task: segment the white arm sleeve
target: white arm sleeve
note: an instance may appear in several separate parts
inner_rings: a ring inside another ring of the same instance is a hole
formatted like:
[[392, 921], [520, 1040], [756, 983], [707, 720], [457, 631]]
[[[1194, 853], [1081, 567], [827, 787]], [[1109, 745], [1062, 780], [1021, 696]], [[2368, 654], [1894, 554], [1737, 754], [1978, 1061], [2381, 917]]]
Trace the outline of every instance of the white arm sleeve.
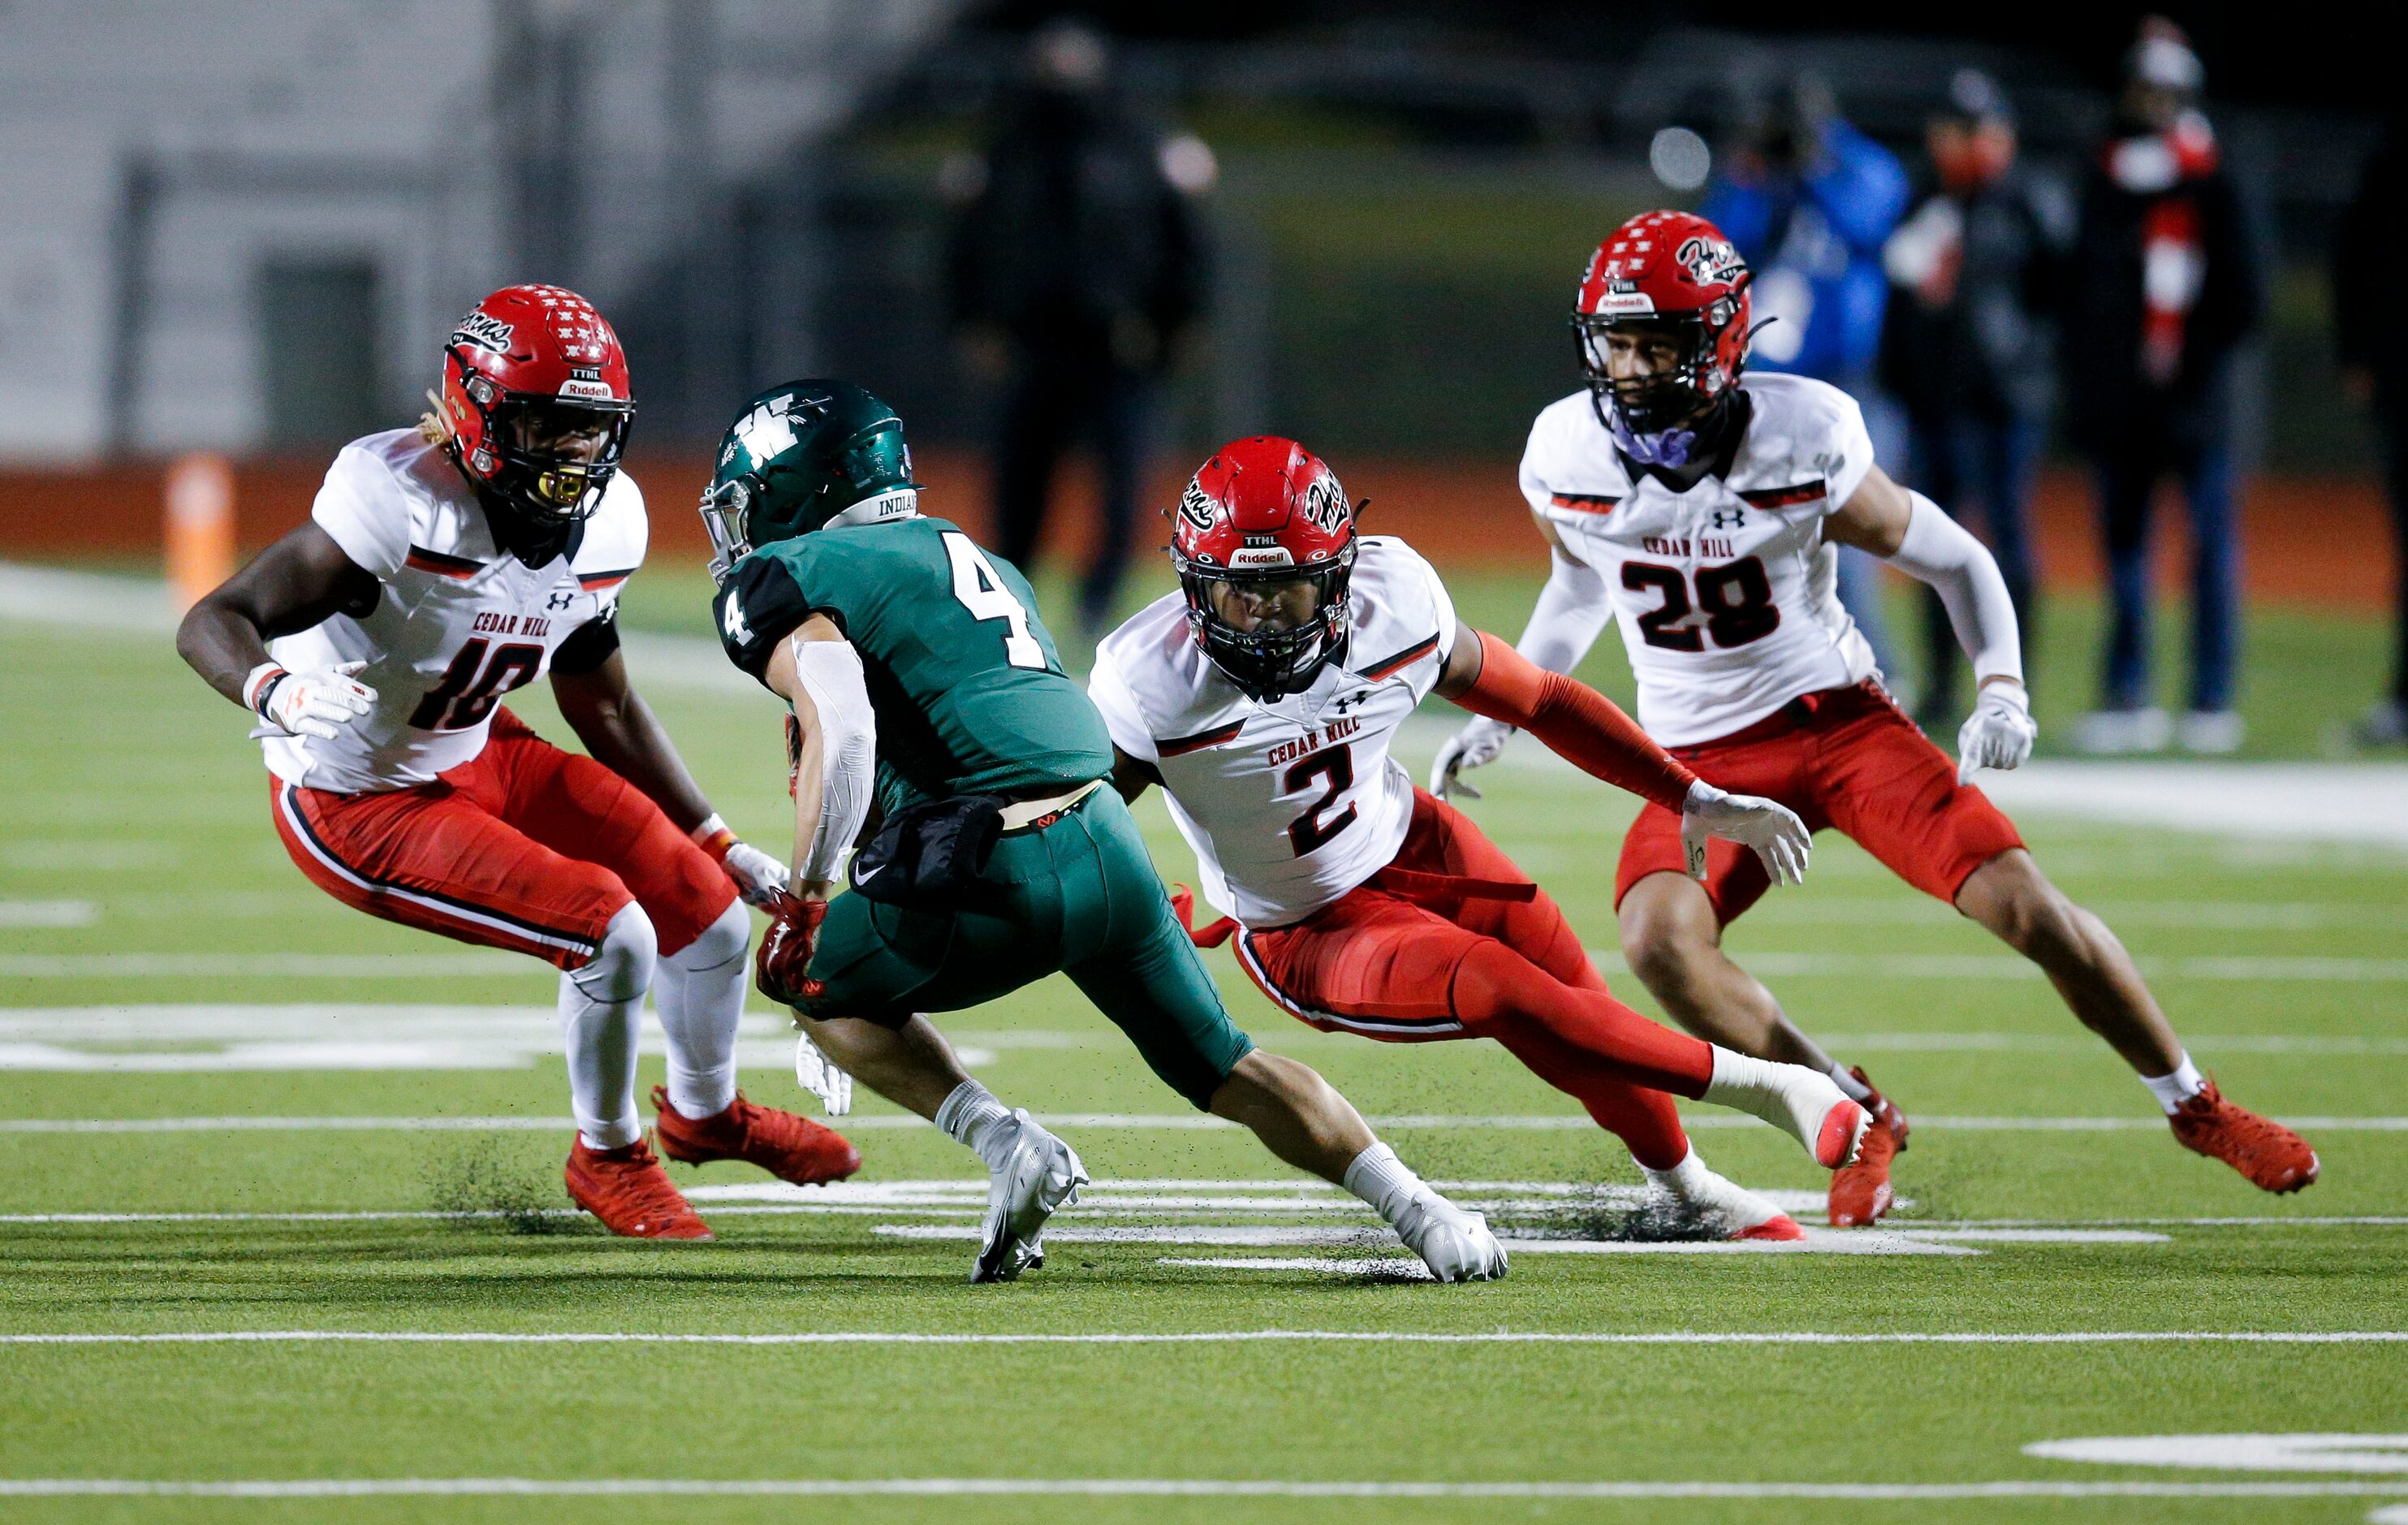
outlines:
[[1551, 552], [1552, 568], [1516, 649], [1542, 669], [1568, 674], [1581, 662], [1612, 616], [1611, 597], [1602, 575], [1557, 547]]
[[1910, 490], [1910, 520], [1899, 550], [1888, 559], [1899, 569], [1931, 586], [1942, 598], [1958, 640], [1971, 659], [1977, 683], [1995, 675], [2023, 680], [2017, 618], [2006, 585], [1989, 551], [1926, 496]]
[[804, 860], [796, 867], [805, 880], [833, 880], [845, 851], [852, 846], [867, 818], [874, 790], [876, 732], [874, 713], [867, 693], [861, 658], [848, 641], [796, 640], [791, 643], [798, 677], [817, 710], [823, 746], [822, 802], [818, 824]]

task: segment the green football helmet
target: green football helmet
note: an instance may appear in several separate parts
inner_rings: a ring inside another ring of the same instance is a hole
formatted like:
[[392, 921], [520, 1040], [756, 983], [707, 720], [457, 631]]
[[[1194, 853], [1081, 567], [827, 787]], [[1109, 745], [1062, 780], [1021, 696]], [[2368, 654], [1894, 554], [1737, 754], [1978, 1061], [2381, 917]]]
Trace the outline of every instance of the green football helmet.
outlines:
[[900, 419], [886, 404], [857, 385], [838, 380], [811, 378], [774, 386], [751, 399], [722, 439], [714, 475], [699, 508], [716, 553], [710, 568], [715, 581], [724, 581], [737, 561], [757, 546], [800, 536], [835, 524], [872, 524], [917, 513], [917, 489]]

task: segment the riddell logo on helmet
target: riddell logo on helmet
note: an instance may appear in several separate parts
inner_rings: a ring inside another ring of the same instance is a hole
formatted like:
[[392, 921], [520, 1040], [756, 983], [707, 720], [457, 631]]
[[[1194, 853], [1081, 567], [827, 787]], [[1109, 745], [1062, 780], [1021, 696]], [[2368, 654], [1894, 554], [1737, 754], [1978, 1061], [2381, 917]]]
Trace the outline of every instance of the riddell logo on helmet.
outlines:
[[1275, 544], [1268, 546], [1248, 546], [1231, 553], [1228, 565], [1233, 568], [1241, 568], [1282, 567], [1294, 565], [1293, 558], [1285, 548]]
[[563, 382], [558, 393], [560, 396], [609, 401], [614, 398], [609, 384], [596, 381], [572, 379]]
[[468, 344], [498, 353], [507, 352], [514, 335], [514, 324], [480, 311], [472, 311], [462, 320], [452, 335], [452, 341], [456, 344]]

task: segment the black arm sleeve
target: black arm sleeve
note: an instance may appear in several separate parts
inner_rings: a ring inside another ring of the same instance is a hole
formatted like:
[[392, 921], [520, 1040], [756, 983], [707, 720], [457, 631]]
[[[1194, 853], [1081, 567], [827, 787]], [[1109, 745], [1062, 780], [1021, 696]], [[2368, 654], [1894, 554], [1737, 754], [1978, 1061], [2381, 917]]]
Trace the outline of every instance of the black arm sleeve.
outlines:
[[565, 638], [553, 653], [550, 670], [555, 675], [575, 677], [593, 672], [620, 649], [621, 642], [614, 610], [579, 627]]
[[775, 555], [752, 554], [739, 562], [713, 602], [723, 645], [731, 662], [759, 681], [777, 644], [814, 612], [788, 568]]

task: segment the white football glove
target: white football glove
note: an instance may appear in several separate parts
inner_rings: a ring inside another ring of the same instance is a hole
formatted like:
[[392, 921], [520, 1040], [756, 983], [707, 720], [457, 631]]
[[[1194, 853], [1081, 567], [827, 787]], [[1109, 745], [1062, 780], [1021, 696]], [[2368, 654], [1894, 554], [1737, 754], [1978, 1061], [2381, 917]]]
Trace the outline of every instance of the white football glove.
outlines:
[[776, 893], [788, 887], [790, 874], [787, 865], [763, 851], [739, 840], [730, 844], [722, 861], [723, 868], [738, 887], [740, 898], [752, 906], [767, 906]]
[[1708, 837], [1722, 837], [1754, 849], [1775, 885], [1802, 883], [1811, 849], [1811, 834], [1799, 815], [1774, 800], [1759, 797], [1726, 793], [1699, 780], [1693, 784], [1683, 810], [1682, 833], [1691, 877], [1704, 880]]
[[267, 724], [290, 735], [334, 740], [339, 729], [370, 713], [378, 692], [355, 681], [354, 675], [369, 665], [364, 660], [337, 664], [328, 668], [289, 672], [271, 663], [254, 669], [246, 681], [246, 698]]
[[1516, 728], [1485, 716], [1475, 716], [1442, 746], [1432, 764], [1428, 791], [1442, 799], [1455, 793], [1473, 799], [1483, 798], [1481, 792], [1459, 778], [1460, 770], [1486, 766], [1498, 757]]
[[849, 1072], [839, 1067], [816, 1046], [807, 1033], [798, 1032], [796, 1055], [796, 1074], [800, 1086], [821, 1101], [826, 1115], [833, 1117], [847, 1115], [851, 1109], [853, 1081]]
[[1979, 691], [1975, 707], [1960, 729], [1957, 740], [1959, 756], [1957, 777], [1959, 784], [1969, 783], [1981, 769], [2014, 770], [2028, 758], [2037, 737], [2037, 726], [2030, 713], [2028, 692], [2020, 683], [2000, 682], [1985, 684]]

